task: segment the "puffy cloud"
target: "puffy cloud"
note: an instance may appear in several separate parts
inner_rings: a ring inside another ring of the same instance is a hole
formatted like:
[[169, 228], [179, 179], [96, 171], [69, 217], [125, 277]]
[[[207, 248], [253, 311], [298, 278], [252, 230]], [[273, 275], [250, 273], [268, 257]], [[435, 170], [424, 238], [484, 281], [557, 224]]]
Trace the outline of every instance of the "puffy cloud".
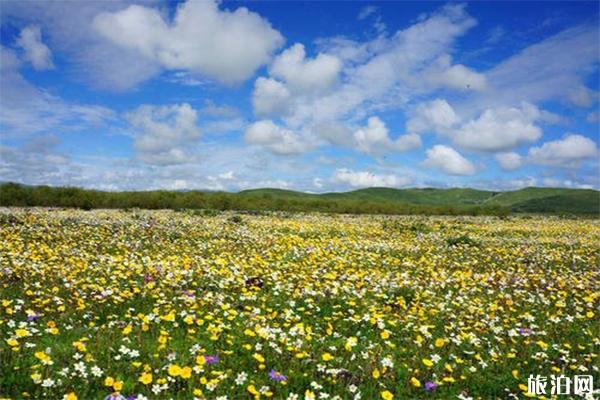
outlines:
[[356, 144], [358, 150], [367, 154], [373, 155], [377, 155], [388, 152], [399, 151], [403, 151], [415, 148], [420, 147], [421, 143], [420, 137], [416, 134], [409, 134], [401, 136], [393, 141], [389, 136], [389, 131], [384, 122], [377, 117], [370, 117], [365, 127], [359, 129], [354, 133], [354, 137]]
[[437, 169], [451, 175], [473, 175], [476, 171], [475, 166], [455, 150], [450, 147], [443, 145], [436, 145], [426, 151], [427, 159], [422, 163], [425, 167]]
[[189, 1], [179, 6], [172, 21], [168, 20], [157, 9], [138, 5], [132, 5], [121, 11], [101, 13], [94, 18], [93, 25], [97, 32], [122, 48], [135, 51], [166, 69], [178, 70], [183, 69], [226, 83], [240, 82], [252, 76], [257, 68], [267, 63], [276, 49], [282, 45], [284, 39], [265, 19], [243, 7], [238, 8], [234, 11], [220, 10], [218, 3], [211, 1]]
[[276, 154], [285, 155], [298, 154], [307, 151], [311, 146], [302, 138], [290, 130], [279, 126], [270, 120], [260, 120], [247, 127], [245, 134], [245, 139], [247, 143], [262, 146]]
[[198, 113], [188, 103], [167, 106], [143, 105], [125, 115], [125, 118], [134, 129], [134, 147], [138, 154], [138, 158], [149, 164], [160, 165], [180, 164], [189, 162], [191, 158], [186, 149], [194, 144], [199, 138], [201, 133], [198, 127]]
[[269, 69], [270, 75], [281, 80], [285, 81], [291, 90], [301, 93], [322, 92], [326, 91], [337, 81], [342, 65], [339, 59], [333, 56], [321, 53], [312, 59], [307, 59], [304, 47], [302, 44], [297, 43], [283, 52], [275, 58]]
[[[398, 108], [408, 103], [411, 96], [427, 93], [432, 90], [432, 84], [424, 81], [423, 75], [433, 63], [452, 49], [453, 42], [475, 24], [475, 20], [466, 13], [463, 5], [448, 5], [424, 17], [416, 23], [388, 37], [382, 35], [369, 42], [359, 43], [341, 38], [322, 41], [320, 48], [324, 51], [321, 55], [307, 61], [301, 47], [295, 46], [290, 49], [289, 59], [304, 61], [289, 64], [303, 66], [294, 70], [303, 70], [307, 63], [318, 62], [318, 58], [343, 61], [343, 65], [339, 72], [335, 62], [318, 63], [331, 66], [325, 70], [330, 72], [319, 77], [327, 83], [339, 81], [334, 90], [310, 94], [293, 89], [292, 84], [284, 83], [292, 95], [291, 104], [287, 114], [283, 115], [285, 123], [293, 129], [300, 127], [349, 119], [356, 121], [365, 118], [370, 114], [386, 109]], [[296, 88], [309, 87], [313, 86], [300, 81], [304, 84], [297, 83]], [[279, 80], [284, 81], [283, 73], [279, 73]], [[307, 78], [308, 82], [313, 82], [315, 78]], [[279, 69], [271, 67], [271, 71], [275, 72]]]
[[446, 133], [459, 122], [460, 118], [446, 100], [442, 99], [436, 99], [429, 102], [419, 104], [415, 109], [407, 123], [407, 129], [409, 132], [420, 133], [429, 131], [441, 133]]
[[52, 53], [48, 46], [42, 42], [40, 26], [30, 25], [22, 29], [16, 43], [24, 52], [24, 58], [37, 70], [45, 70], [55, 68], [52, 59]]
[[542, 136], [542, 130], [533, 123], [542, 118], [542, 114], [538, 108], [528, 103], [522, 103], [520, 107], [502, 107], [486, 110], [476, 119], [468, 121], [452, 134], [453, 141], [464, 148], [482, 151], [499, 151], [511, 149], [521, 144], [535, 141]]
[[252, 100], [254, 111], [257, 115], [267, 116], [270, 115], [281, 115], [286, 114], [289, 108], [289, 103], [291, 96], [290, 92], [284, 84], [274, 79], [260, 77], [255, 81], [255, 85]]
[[505, 152], [503, 153], [499, 153], [495, 155], [495, 158], [500, 165], [503, 170], [510, 171], [514, 170], [520, 167], [523, 162], [523, 158], [518, 154], [514, 152]]
[[463, 91], [468, 90], [473, 90], [480, 91], [486, 89], [486, 80], [485, 75], [479, 73], [461, 64], [452, 65], [450, 56], [446, 54], [438, 58], [430, 69], [424, 72], [425, 79], [435, 86], [440, 86]]
[[545, 143], [540, 147], [534, 147], [529, 149], [528, 156], [528, 161], [535, 164], [550, 166], [567, 167], [577, 167], [584, 161], [588, 159], [596, 159], [599, 154], [597, 145], [591, 138], [576, 134], [570, 134], [559, 140], [550, 141]]
[[352, 187], [399, 187], [408, 185], [411, 181], [410, 178], [397, 176], [393, 174], [376, 174], [366, 171], [355, 171], [343, 168], [344, 169], [337, 169], [332, 176], [332, 181], [335, 183], [344, 183], [349, 185]]

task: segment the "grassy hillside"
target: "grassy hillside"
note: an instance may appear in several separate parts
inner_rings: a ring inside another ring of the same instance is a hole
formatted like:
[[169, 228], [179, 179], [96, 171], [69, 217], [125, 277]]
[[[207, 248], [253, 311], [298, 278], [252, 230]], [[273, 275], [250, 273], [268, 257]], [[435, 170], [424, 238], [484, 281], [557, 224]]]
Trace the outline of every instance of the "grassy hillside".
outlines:
[[346, 192], [314, 194], [278, 189], [257, 189], [242, 191], [239, 195], [271, 198], [300, 199], [319, 199], [393, 203], [407, 204], [449, 206], [461, 207], [482, 205], [506, 207], [516, 212], [549, 213], [598, 214], [600, 207], [600, 192], [594, 190], [578, 189], [530, 187], [513, 191], [501, 192], [486, 191], [467, 188], [438, 189], [434, 188], [395, 189], [391, 188], [375, 187]]
[[510, 211], [518, 212], [591, 215], [600, 216], [600, 192], [593, 190], [542, 188], [529, 188], [508, 192], [485, 191], [466, 188], [440, 189], [430, 188], [412, 189], [370, 188], [347, 192], [317, 194], [278, 189], [261, 189], [247, 190], [237, 193], [192, 191], [188, 192], [159, 191], [139, 192], [106, 192], [73, 188], [38, 187], [13, 184], [0, 184], [0, 206], [43, 206], [93, 208], [148, 208], [243, 210], [317, 211], [335, 213], [406, 214], [479, 214], [502, 215]]

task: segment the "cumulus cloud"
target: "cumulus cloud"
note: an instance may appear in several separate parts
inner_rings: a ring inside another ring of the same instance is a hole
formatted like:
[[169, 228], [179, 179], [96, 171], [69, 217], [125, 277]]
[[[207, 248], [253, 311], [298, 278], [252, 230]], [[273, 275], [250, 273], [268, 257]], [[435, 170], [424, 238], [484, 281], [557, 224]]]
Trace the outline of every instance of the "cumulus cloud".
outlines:
[[446, 100], [442, 99], [436, 99], [429, 102], [419, 104], [412, 113], [406, 125], [409, 132], [420, 133], [429, 132], [446, 133], [458, 123], [460, 118]]
[[281, 82], [274, 79], [259, 77], [255, 82], [252, 100], [254, 111], [257, 115], [265, 116], [274, 115], [281, 115], [286, 114], [289, 109], [289, 103], [291, 96], [291, 94], [287, 87]]
[[528, 103], [522, 103], [520, 107], [502, 107], [486, 110], [476, 119], [470, 120], [464, 124], [452, 134], [454, 142], [464, 148], [482, 151], [501, 151], [510, 149], [527, 142], [534, 142], [542, 136], [542, 130], [534, 123], [542, 118], [542, 114], [538, 108]]
[[287, 155], [303, 153], [309, 149], [310, 145], [298, 135], [292, 131], [288, 129], [280, 127], [271, 120], [260, 120], [248, 126], [245, 133], [245, 139], [247, 143], [262, 146], [276, 154]]
[[[269, 76], [257, 78], [252, 98], [255, 114], [261, 117], [281, 118], [280, 124], [291, 131], [309, 131], [323, 139], [321, 143], [346, 144], [354, 142], [360, 150], [371, 154], [385, 147], [398, 151], [420, 146], [420, 138], [413, 131], [394, 141], [381, 135], [377, 129], [362, 130], [348, 140], [348, 131], [354, 130], [358, 122], [381, 110], [401, 108], [410, 101], [411, 96], [428, 93], [440, 86], [456, 88], [450, 81], [458, 78], [456, 71], [465, 72], [461, 86], [470, 84], [475, 88], [481, 88], [483, 80], [474, 70], [470, 76], [461, 67], [455, 68], [448, 54], [455, 39], [462, 35], [477, 22], [465, 12], [464, 5], [448, 5], [420, 19], [417, 23], [390, 36], [380, 35], [371, 41], [359, 43], [342, 38], [322, 41], [316, 56], [308, 57], [303, 46], [297, 43], [279, 55], [268, 68]], [[423, 78], [429, 70], [431, 82]], [[431, 70], [431, 64], [437, 62], [436, 70]]]
[[495, 158], [500, 165], [503, 170], [507, 171], [511, 171], [519, 168], [523, 163], [523, 158], [518, 153], [512, 152], [505, 152], [503, 153], [499, 153], [495, 155]]
[[205, 76], [224, 83], [234, 83], [246, 80], [253, 75], [256, 69], [269, 61], [273, 52], [283, 44], [283, 37], [265, 19], [243, 7], [230, 11], [220, 9], [218, 3], [211, 1], [189, 1], [179, 6], [172, 20], [168, 19], [155, 8], [133, 5], [116, 12], [104, 12], [94, 17], [93, 24], [96, 31], [120, 47], [135, 51], [164, 68], [172, 70], [185, 70]]
[[389, 152], [398, 151], [404, 151], [418, 147], [422, 144], [419, 135], [415, 134], [409, 134], [398, 137], [396, 140], [392, 140], [389, 135], [389, 131], [384, 122], [377, 117], [370, 117], [367, 122], [367, 126], [360, 128], [354, 133], [354, 137], [356, 144], [358, 150], [370, 155], [378, 155]]
[[289, 88], [293, 91], [301, 93], [320, 92], [327, 91], [337, 81], [342, 65], [339, 59], [328, 54], [318, 54], [314, 59], [307, 59], [304, 47], [302, 44], [297, 43], [276, 57], [269, 68], [270, 75], [286, 82]]
[[435, 86], [445, 87], [463, 91], [473, 90], [480, 91], [486, 89], [486, 79], [484, 75], [473, 70], [461, 64], [452, 65], [451, 58], [449, 54], [444, 54], [436, 60], [432, 67], [424, 72], [425, 79]]
[[54, 65], [52, 59], [52, 53], [48, 46], [42, 42], [40, 26], [30, 25], [21, 30], [20, 34], [15, 44], [22, 49], [24, 53], [23, 58], [31, 63], [34, 69], [41, 70], [53, 69]]
[[455, 150], [453, 148], [443, 145], [436, 145], [426, 151], [427, 159], [422, 163], [425, 167], [437, 169], [449, 175], [471, 175], [475, 174], [476, 170], [474, 165]]
[[160, 165], [181, 164], [191, 161], [191, 156], [186, 149], [197, 142], [201, 134], [198, 124], [198, 112], [186, 103], [164, 106], [143, 105], [132, 111], [125, 114], [125, 118], [134, 130], [134, 148], [137, 152], [138, 158], [149, 164]]
[[531, 163], [541, 165], [563, 167], [571, 168], [577, 167], [584, 161], [590, 159], [596, 159], [599, 155], [597, 144], [589, 138], [578, 134], [568, 134], [562, 139], [546, 142], [542, 146], [529, 149], [528, 155], [528, 159]]
[[343, 168], [335, 171], [332, 177], [332, 181], [335, 183], [344, 183], [356, 188], [365, 187], [399, 187], [408, 185], [411, 181], [411, 179], [407, 177], [402, 177], [392, 174], [376, 174], [366, 171], [355, 171]]

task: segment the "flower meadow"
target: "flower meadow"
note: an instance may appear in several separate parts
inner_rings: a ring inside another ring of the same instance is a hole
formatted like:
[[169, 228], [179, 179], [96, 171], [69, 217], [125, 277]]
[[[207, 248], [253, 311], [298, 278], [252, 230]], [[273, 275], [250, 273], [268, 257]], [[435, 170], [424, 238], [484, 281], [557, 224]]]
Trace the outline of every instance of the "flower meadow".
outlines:
[[502, 399], [534, 397], [526, 392], [528, 375], [593, 375], [596, 388], [599, 384], [600, 222], [552, 217], [397, 217], [274, 213], [262, 215], [205, 214], [183, 211], [106, 211], [5, 209], [0, 215], [0, 398], [21, 399], [386, 399]]

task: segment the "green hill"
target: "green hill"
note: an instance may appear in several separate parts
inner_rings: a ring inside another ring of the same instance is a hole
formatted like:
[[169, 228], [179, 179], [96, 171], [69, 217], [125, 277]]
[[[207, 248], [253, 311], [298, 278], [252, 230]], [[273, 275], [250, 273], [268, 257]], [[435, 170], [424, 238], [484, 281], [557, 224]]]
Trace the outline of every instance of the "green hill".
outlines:
[[594, 190], [532, 187], [513, 191], [500, 192], [461, 188], [444, 189], [426, 188], [399, 189], [376, 187], [345, 192], [320, 194], [270, 188], [246, 190], [236, 193], [192, 191], [105, 192], [75, 188], [36, 186], [28, 186], [8, 183], [0, 185], [0, 206], [46, 206], [90, 208], [152, 208], [246, 210], [316, 211], [338, 213], [409, 214], [486, 214], [501, 215], [510, 211], [524, 213], [574, 214], [600, 216], [600, 192]]

